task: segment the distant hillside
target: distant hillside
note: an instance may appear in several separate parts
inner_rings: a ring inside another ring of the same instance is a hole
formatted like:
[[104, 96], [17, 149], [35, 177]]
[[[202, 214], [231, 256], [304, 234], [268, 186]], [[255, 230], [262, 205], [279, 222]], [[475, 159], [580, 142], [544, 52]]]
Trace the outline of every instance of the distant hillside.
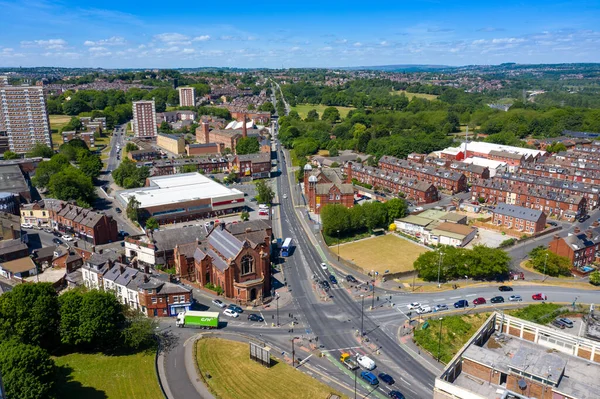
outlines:
[[389, 72], [425, 72], [441, 70], [455, 69], [457, 67], [454, 67], [443, 65], [411, 64], [400, 64], [398, 65], [368, 66], [348, 67], [335, 68], [333, 69], [350, 70], [350, 71], [357, 70], [373, 70]]

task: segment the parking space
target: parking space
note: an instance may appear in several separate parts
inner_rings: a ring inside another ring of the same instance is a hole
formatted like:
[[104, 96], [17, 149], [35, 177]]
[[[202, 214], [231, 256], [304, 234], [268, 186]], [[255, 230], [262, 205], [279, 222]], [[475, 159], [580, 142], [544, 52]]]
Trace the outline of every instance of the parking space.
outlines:
[[478, 231], [478, 236], [469, 243], [465, 248], [471, 248], [475, 245], [482, 244], [487, 246], [491, 248], [496, 248], [505, 240], [512, 237], [508, 235], [504, 235], [501, 233], [496, 231], [479, 228]]

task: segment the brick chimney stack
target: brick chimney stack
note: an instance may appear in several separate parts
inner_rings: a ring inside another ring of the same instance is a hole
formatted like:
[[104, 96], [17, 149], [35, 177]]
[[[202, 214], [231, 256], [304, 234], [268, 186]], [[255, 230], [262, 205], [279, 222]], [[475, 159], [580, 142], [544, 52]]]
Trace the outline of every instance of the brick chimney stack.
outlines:
[[593, 235], [593, 233], [591, 229], [587, 229], [589, 230], [586, 230], [586, 235], [588, 239], [591, 239]]
[[575, 227], [574, 229], [574, 233], [577, 234], [581, 232], [579, 231], [581, 231], [579, 227]]
[[247, 127], [246, 125], [247, 121], [247, 117], [245, 112], [243, 115], [243, 120], [242, 133], [244, 138], [247, 137]]
[[209, 143], [210, 141], [210, 130], [208, 121], [203, 120], [202, 123], [202, 132], [203, 130], [205, 144]]

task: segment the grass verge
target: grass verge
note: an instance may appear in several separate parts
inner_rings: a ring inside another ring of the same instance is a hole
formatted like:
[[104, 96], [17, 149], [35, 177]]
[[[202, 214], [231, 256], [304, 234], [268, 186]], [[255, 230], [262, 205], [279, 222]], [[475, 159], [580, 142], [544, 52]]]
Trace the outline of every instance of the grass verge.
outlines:
[[196, 341], [196, 358], [200, 369], [203, 374], [209, 373], [210, 377], [206, 380], [210, 389], [219, 399], [252, 399], [259, 398], [263, 399], [296, 398], [328, 398], [330, 394], [340, 394], [328, 386], [291, 367], [284, 363], [272, 360], [275, 364], [271, 368], [267, 368], [249, 359], [249, 351], [248, 344], [216, 338], [206, 338]]
[[[339, 237], [339, 244], [348, 243], [367, 238], [372, 235], [368, 232], [364, 232], [362, 233], [358, 233], [354, 235], [345, 237]], [[323, 232], [323, 236], [325, 243], [329, 246], [337, 246], [338, 242], [338, 237], [334, 236], [334, 237], [327, 235]]]
[[548, 303], [543, 303], [541, 304], [536, 304], [527, 306], [523, 308], [506, 312], [512, 316], [540, 324], [547, 324], [560, 315], [569, 312], [563, 305]]
[[340, 256], [352, 262], [367, 271], [375, 270], [382, 274], [387, 270], [391, 273], [405, 272], [413, 270], [413, 264], [419, 255], [427, 251], [425, 248], [391, 234], [386, 234], [388, 235], [371, 238], [340, 246]]
[[[302, 119], [305, 119], [307, 115], [310, 110], [315, 109], [321, 118], [324, 110], [330, 106], [321, 104], [317, 105], [307, 104], [299, 104], [294, 107], [291, 107], [291, 109], [296, 111]], [[350, 110], [356, 109], [353, 107], [334, 106], [338, 109], [341, 118], [345, 118]]]
[[98, 399], [102, 398], [113, 399], [162, 399], [163, 397], [156, 377], [154, 363], [155, 355], [153, 351], [147, 351], [130, 355], [120, 356], [108, 356], [101, 354], [94, 354], [76, 353], [58, 357], [54, 359], [66, 380], [58, 385], [60, 399]]

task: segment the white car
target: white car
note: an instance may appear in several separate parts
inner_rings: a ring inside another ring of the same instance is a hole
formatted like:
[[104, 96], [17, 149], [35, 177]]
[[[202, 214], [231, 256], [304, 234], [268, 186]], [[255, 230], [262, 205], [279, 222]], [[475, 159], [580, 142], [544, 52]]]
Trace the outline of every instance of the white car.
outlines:
[[368, 370], [372, 370], [376, 367], [376, 363], [370, 358], [366, 356], [363, 356], [357, 355], [357, 361], [359, 365]]
[[522, 297], [519, 295], [512, 295], [509, 297], [509, 301], [522, 301]]
[[21, 227], [25, 229], [29, 229], [33, 228], [33, 225], [28, 223], [25, 223], [21, 224]]
[[212, 303], [217, 306], [221, 308], [225, 308], [227, 305], [220, 300], [219, 299], [215, 299], [211, 301], [213, 302]]
[[321, 268], [324, 270], [328, 270], [328, 267], [326, 263], [321, 263]]
[[283, 199], [287, 199], [287, 194], [283, 194]]
[[421, 304], [417, 302], [413, 302], [408, 305], [408, 309], [410, 310], [414, 310], [420, 308], [421, 306]]
[[416, 309], [418, 314], [422, 314], [431, 313], [432, 311], [431, 307], [428, 305], [424, 305]]
[[239, 316], [239, 314], [231, 309], [225, 309], [223, 312], [224, 315], [227, 316], [234, 318], [240, 317]]
[[62, 239], [64, 239], [66, 241], [72, 241], [75, 239], [72, 236], [68, 235], [62, 235]]

